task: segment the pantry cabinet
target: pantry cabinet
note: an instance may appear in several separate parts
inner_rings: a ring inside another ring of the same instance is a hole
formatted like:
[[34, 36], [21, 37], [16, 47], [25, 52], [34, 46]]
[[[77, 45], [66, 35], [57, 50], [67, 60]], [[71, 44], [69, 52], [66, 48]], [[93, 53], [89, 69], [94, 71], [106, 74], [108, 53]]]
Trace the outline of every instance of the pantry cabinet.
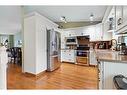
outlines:
[[52, 22], [46, 18], [39, 14], [35, 12], [31, 14], [27, 14], [29, 15], [25, 16], [24, 21], [24, 28], [23, 35], [24, 39], [23, 46], [24, 56], [23, 60], [24, 59], [23, 71], [28, 73], [35, 74], [35, 75], [40, 73], [46, 70], [47, 68], [47, 36], [46, 29], [52, 29], [52, 28], [56, 29], [58, 26], [58, 25]]

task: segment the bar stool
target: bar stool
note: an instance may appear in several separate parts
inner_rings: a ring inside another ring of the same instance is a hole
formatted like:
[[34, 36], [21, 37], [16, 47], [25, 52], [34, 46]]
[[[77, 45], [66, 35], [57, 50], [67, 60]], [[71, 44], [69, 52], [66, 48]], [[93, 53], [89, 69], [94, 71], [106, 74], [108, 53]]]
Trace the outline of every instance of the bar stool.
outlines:
[[114, 75], [113, 81], [115, 85], [115, 87], [118, 89], [120, 89], [123, 90], [121, 89], [126, 90], [127, 88], [127, 77], [126, 77], [122, 75], [116, 75], [115, 77]]

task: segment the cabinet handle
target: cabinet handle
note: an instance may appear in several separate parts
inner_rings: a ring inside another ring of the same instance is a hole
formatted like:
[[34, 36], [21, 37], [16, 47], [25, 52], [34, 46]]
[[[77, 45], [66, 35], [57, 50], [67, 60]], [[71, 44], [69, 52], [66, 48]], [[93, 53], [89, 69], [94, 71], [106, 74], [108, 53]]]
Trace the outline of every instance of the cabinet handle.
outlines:
[[100, 73], [100, 70], [98, 68], [98, 73]]
[[98, 78], [98, 81], [100, 81], [100, 78]]

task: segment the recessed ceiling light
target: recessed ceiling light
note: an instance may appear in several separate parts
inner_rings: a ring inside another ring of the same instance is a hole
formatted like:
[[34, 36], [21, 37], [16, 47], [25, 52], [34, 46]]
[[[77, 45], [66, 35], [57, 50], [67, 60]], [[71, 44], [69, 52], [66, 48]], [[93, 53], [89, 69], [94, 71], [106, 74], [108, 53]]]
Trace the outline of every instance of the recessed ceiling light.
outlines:
[[89, 19], [91, 20], [89, 21], [93, 21], [93, 18], [94, 16], [92, 12]]

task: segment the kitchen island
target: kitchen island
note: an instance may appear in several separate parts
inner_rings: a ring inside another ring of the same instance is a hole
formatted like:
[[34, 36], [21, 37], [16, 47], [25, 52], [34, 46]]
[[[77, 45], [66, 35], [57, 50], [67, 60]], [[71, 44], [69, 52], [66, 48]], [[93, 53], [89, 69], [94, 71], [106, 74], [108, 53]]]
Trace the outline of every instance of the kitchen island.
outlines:
[[98, 66], [98, 79], [99, 77], [98, 88], [101, 89], [116, 89], [113, 82], [113, 77], [117, 75], [121, 74], [127, 77], [127, 55], [120, 55], [118, 51], [104, 50], [93, 50], [94, 53], [92, 54], [95, 55], [97, 60]]

